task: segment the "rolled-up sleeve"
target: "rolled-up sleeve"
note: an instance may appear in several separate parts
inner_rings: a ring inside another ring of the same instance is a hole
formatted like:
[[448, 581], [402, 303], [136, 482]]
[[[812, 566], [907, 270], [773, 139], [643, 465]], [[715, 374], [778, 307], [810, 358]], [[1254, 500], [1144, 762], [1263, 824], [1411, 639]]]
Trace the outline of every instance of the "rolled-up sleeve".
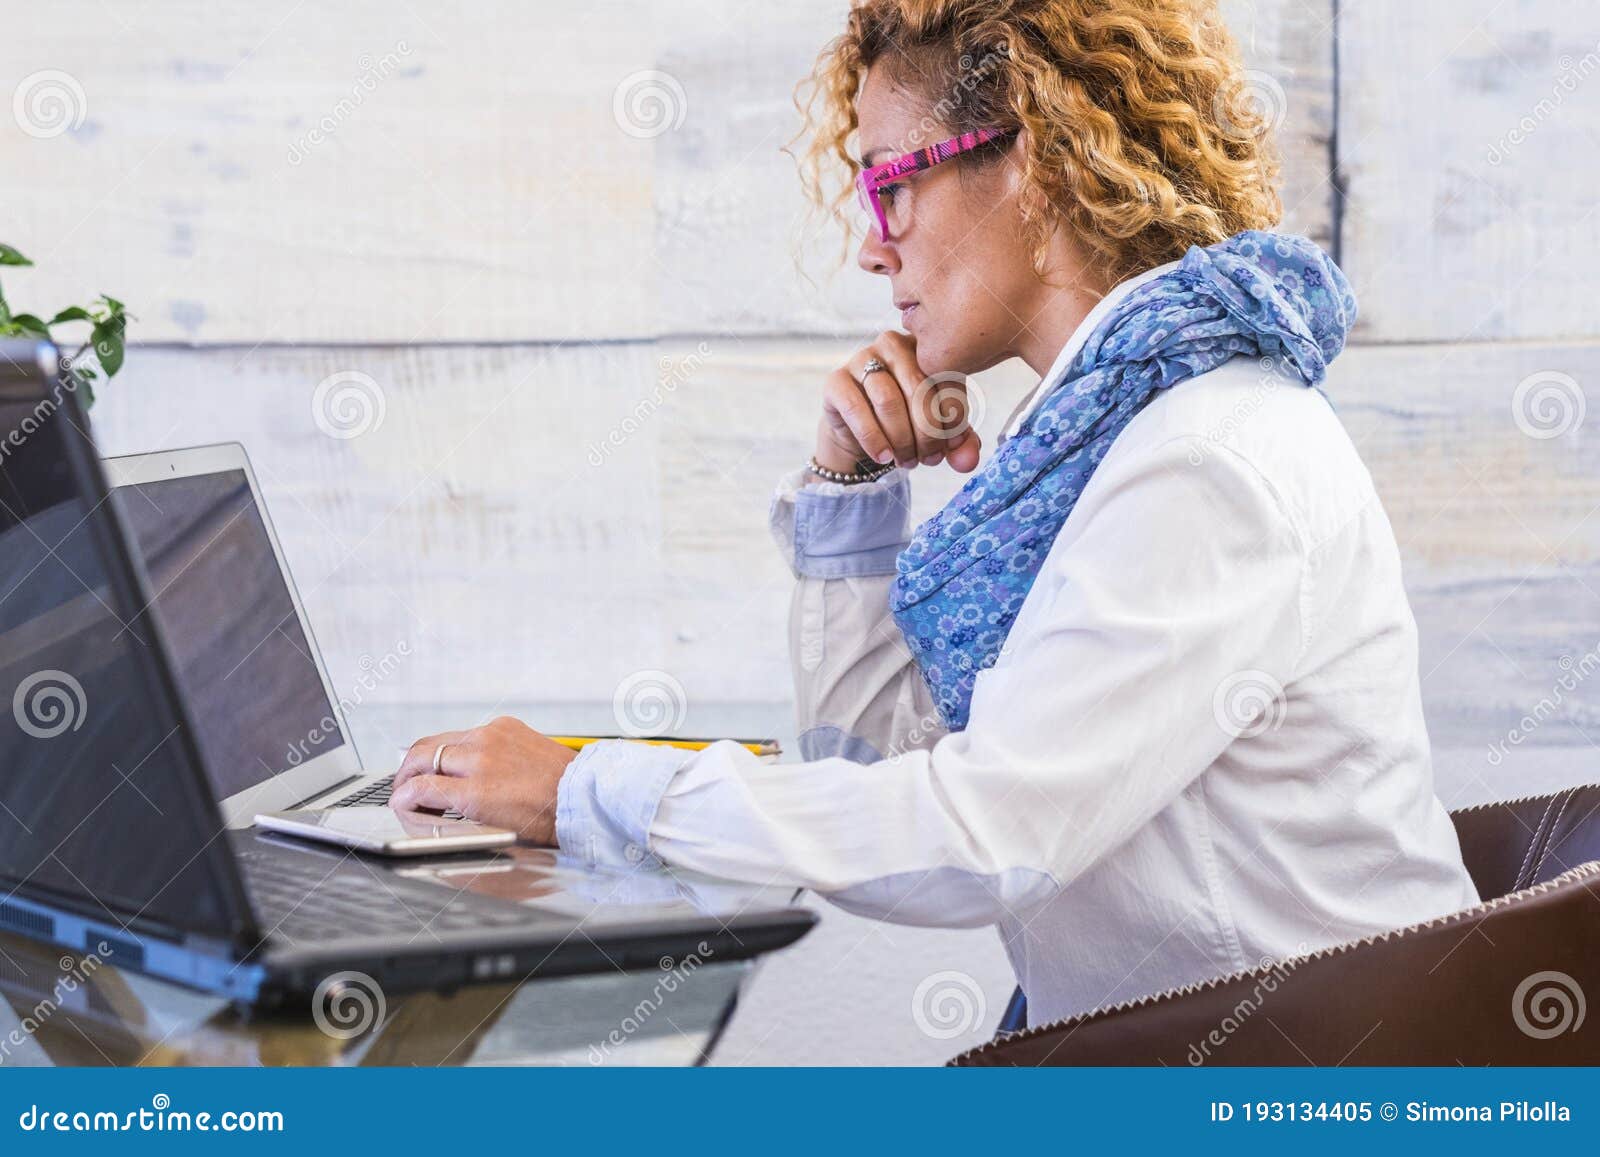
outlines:
[[1226, 449], [1179, 437], [1129, 461], [1109, 456], [1059, 536], [996, 664], [977, 678], [968, 726], [925, 749], [904, 750], [866, 766], [841, 756], [794, 764], [764, 763], [736, 744], [718, 742], [668, 770], [668, 758], [631, 753], [594, 769], [598, 787], [578, 786], [571, 794], [607, 814], [571, 826], [574, 833], [614, 832], [670, 864], [729, 878], [808, 887], [851, 910], [906, 923], [968, 927], [1024, 915], [1092, 867], [1174, 799], [1236, 738], [1214, 708], [1218, 688], [1242, 670], [1288, 685], [1305, 644], [1300, 608], [1307, 563], [1303, 543], [1268, 485], [1250, 464]]
[[772, 500], [769, 519], [773, 534], [796, 576], [822, 579], [894, 575], [896, 558], [909, 539], [909, 485], [905, 471], [896, 469], [875, 482], [849, 486], [808, 480], [804, 468], [784, 478]]

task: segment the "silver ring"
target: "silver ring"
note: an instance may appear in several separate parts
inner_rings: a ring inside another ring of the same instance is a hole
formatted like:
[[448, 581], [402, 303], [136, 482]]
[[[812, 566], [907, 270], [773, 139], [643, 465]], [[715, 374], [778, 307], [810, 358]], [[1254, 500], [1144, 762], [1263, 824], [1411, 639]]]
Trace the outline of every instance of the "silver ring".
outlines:
[[867, 377], [876, 372], [884, 372], [888, 369], [885, 364], [874, 356], [864, 364], [859, 381], [864, 384]]
[[440, 774], [442, 769], [442, 762], [444, 751], [450, 744], [440, 744], [435, 751], [432, 763], [432, 770], [434, 774]]

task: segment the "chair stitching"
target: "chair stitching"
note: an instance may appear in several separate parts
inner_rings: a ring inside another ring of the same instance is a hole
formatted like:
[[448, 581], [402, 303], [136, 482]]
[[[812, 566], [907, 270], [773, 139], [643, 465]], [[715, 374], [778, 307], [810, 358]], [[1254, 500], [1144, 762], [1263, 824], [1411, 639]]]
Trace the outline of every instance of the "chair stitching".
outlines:
[[1533, 876], [1538, 875], [1552, 848], [1556, 842], [1556, 832], [1560, 821], [1570, 803], [1577, 793], [1576, 788], [1567, 795], [1552, 821], [1549, 831], [1546, 836], [1544, 847], [1533, 870]]
[[1518, 873], [1513, 882], [1512, 890], [1516, 890], [1526, 886], [1524, 880], [1532, 860], [1535, 849], [1539, 844], [1545, 823], [1549, 816], [1558, 796], [1551, 796], [1529, 843], [1526, 854]]

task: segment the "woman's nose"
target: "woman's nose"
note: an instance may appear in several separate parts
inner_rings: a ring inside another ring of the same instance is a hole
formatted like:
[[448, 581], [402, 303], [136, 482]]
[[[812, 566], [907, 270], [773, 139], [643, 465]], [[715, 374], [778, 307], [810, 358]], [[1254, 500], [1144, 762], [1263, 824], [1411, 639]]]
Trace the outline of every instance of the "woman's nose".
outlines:
[[858, 253], [858, 265], [867, 272], [892, 277], [899, 269], [898, 255], [893, 245], [882, 242], [875, 227], [869, 226], [864, 240]]

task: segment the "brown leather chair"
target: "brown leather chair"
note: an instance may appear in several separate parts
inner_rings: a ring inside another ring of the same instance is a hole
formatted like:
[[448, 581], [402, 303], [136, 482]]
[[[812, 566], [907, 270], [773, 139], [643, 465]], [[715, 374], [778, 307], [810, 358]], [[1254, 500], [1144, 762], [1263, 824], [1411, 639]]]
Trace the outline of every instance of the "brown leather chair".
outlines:
[[962, 1066], [1114, 1065], [1554, 1065], [1600, 1063], [1600, 1014], [1587, 1016], [1587, 999], [1600, 999], [1600, 784], [1540, 796], [1476, 806], [1453, 813], [1466, 864], [1485, 902], [1449, 916], [1049, 1024], [1006, 1034], [951, 1061]]

